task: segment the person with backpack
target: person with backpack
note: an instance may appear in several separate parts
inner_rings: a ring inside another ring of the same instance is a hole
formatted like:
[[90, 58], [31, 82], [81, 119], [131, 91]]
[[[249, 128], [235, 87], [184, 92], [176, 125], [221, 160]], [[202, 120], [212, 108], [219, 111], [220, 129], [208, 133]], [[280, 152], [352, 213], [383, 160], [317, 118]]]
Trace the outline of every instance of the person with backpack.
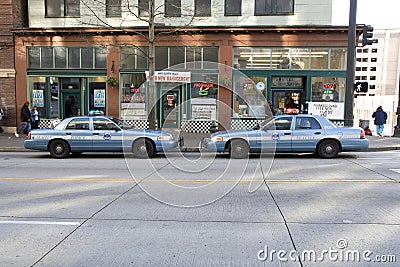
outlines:
[[384, 123], [385, 125], [386, 123], [387, 118], [387, 114], [384, 110], [383, 112], [382, 106], [379, 106], [376, 111], [372, 114], [372, 118], [374, 118], [374, 123], [376, 126], [376, 132], [379, 136], [383, 136]]

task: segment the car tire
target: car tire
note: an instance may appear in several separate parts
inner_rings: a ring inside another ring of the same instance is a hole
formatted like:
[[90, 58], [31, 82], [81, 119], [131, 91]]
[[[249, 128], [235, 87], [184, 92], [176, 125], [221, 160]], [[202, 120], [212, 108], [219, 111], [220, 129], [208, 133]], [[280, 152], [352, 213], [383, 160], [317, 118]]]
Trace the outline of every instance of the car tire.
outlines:
[[153, 157], [155, 153], [155, 149], [153, 144], [149, 140], [141, 138], [135, 141], [132, 148], [133, 155], [137, 158], [143, 158], [141, 159]]
[[339, 151], [339, 145], [337, 141], [333, 140], [323, 140], [318, 146], [318, 153], [320, 157], [328, 159], [334, 158], [338, 155]]
[[230, 157], [236, 159], [243, 159], [248, 157], [249, 153], [249, 146], [247, 142], [243, 140], [238, 139], [236, 140], [232, 140], [231, 144], [229, 149]]
[[49, 151], [51, 156], [54, 158], [60, 159], [65, 158], [69, 155], [70, 151], [70, 148], [67, 142], [62, 140], [55, 140], [53, 141], [52, 141], [49, 147]]

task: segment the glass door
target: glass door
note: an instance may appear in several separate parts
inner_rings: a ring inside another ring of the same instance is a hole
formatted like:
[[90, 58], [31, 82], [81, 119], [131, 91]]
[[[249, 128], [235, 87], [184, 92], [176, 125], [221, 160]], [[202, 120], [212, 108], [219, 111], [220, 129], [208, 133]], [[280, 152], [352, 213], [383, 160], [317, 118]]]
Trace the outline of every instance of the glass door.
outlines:
[[161, 124], [162, 128], [177, 128], [179, 127], [180, 115], [180, 88], [178, 87], [170, 90], [162, 90], [161, 107]]
[[61, 101], [60, 105], [61, 107], [60, 114], [62, 114], [62, 119], [75, 116], [81, 116], [82, 114], [81, 105], [82, 101], [81, 96], [81, 78], [60, 78], [61, 82]]

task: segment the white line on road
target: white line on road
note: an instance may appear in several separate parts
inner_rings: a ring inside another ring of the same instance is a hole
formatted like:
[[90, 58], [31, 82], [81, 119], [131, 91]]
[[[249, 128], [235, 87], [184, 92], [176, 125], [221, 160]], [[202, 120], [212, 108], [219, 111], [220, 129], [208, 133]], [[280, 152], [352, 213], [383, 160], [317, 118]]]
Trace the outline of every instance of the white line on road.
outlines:
[[388, 169], [395, 172], [400, 173], [400, 169]]
[[7, 220], [5, 221], [0, 221], [0, 224], [24, 224], [43, 225], [55, 225], [72, 226], [77, 226], [81, 224], [78, 222], [65, 222], [39, 221], [17, 221]]

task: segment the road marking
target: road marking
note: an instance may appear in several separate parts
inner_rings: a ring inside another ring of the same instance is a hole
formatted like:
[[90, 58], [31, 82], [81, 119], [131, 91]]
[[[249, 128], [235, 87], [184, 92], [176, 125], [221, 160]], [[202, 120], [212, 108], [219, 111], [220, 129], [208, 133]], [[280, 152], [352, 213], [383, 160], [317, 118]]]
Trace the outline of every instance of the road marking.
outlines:
[[[152, 183], [158, 183], [162, 182], [175, 183], [260, 183], [265, 181], [263, 179], [227, 179], [223, 180], [215, 179], [216, 180], [208, 179], [148, 179], [137, 181], [132, 178], [118, 179], [106, 179], [84, 178], [0, 178], [0, 181], [28, 182], [83, 182], [98, 183], [102, 182], [107, 183], [125, 183], [129, 182]], [[397, 181], [389, 180], [372, 180], [350, 179], [347, 180], [335, 179], [330, 180], [326, 179], [266, 179], [266, 183], [397, 183]]]
[[388, 169], [395, 172], [400, 173], [400, 169]]
[[4, 221], [0, 221], [0, 224], [17, 224], [42, 225], [54, 225], [71, 226], [78, 226], [81, 224], [78, 222], [63, 222], [45, 221], [18, 221], [6, 220]]

